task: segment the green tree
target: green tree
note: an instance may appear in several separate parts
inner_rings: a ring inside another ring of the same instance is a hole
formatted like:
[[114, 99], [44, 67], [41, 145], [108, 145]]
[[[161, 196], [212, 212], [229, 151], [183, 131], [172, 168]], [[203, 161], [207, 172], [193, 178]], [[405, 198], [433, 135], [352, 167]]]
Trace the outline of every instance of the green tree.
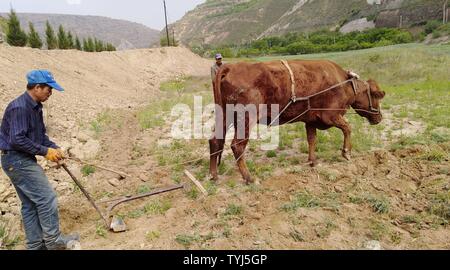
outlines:
[[110, 43], [107, 43], [106, 47], [106, 51], [116, 51], [116, 50], [115, 46]]
[[89, 52], [94, 52], [95, 50], [95, 45], [94, 41], [90, 36], [87, 40], [87, 47], [86, 51]]
[[67, 43], [68, 49], [74, 49], [75, 47], [75, 43], [72, 33], [69, 31], [67, 34]]
[[58, 39], [58, 48], [63, 50], [68, 49], [69, 42], [68, 41], [67, 35], [62, 25], [59, 26], [57, 37]]
[[428, 21], [426, 25], [425, 26], [424, 30], [425, 34], [430, 34], [441, 25], [442, 25], [442, 22], [435, 20], [431, 20], [433, 21]]
[[84, 37], [83, 40], [82, 47], [83, 51], [87, 51], [88, 47], [88, 43], [86, 39]]
[[80, 40], [78, 36], [76, 36], [75, 39], [75, 49], [76, 49], [81, 51], [82, 50], [82, 46]]
[[287, 51], [291, 54], [304, 54], [313, 53], [315, 48], [314, 44], [309, 41], [299, 41], [301, 42], [296, 42], [291, 44], [287, 47]]
[[28, 40], [30, 47], [35, 48], [41, 49], [43, 45], [43, 43], [39, 35], [36, 31], [32, 22], [29, 22], [29, 28], [30, 30]]
[[178, 41], [173, 39], [173, 37], [169, 37], [169, 43], [168, 45], [167, 38], [168, 37], [164, 36], [160, 38], [160, 45], [163, 47], [169, 46], [173, 46], [177, 47], [179, 45]]
[[102, 52], [103, 50], [103, 43], [102, 41], [97, 39], [96, 37], [94, 40], [95, 48], [95, 52]]
[[20, 22], [17, 16], [17, 15], [13, 9], [12, 8], [9, 15], [7, 34], [7, 43], [13, 46], [23, 47], [26, 46], [27, 42], [27, 34], [21, 29]]
[[55, 33], [52, 27], [48, 21], [46, 23], [46, 37], [47, 47], [49, 50], [53, 50], [57, 48], [58, 46], [57, 40], [55, 36]]

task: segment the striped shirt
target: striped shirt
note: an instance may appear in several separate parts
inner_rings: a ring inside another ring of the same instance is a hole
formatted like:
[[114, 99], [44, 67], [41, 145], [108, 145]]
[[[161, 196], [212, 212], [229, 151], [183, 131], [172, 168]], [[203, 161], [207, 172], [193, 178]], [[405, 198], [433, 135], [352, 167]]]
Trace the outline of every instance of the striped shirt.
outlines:
[[26, 92], [14, 100], [8, 105], [5, 111], [0, 129], [0, 150], [15, 151], [23, 152], [32, 155], [37, 155], [46, 156], [49, 147], [54, 148], [59, 148], [56, 144], [52, 142], [46, 134], [46, 129], [43, 120], [42, 103], [34, 101], [27, 91]]

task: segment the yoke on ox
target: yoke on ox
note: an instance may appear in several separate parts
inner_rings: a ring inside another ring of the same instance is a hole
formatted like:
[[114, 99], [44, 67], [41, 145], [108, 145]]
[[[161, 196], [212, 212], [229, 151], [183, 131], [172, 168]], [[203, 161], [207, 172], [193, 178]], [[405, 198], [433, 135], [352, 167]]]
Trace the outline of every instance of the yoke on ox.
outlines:
[[[367, 118], [371, 125], [375, 125], [380, 123], [382, 119], [380, 108], [380, 101], [384, 98], [385, 94], [374, 80], [363, 81], [355, 74], [344, 70], [334, 62], [328, 61], [310, 61], [299, 60], [295, 61], [279, 61], [264, 63], [243, 63], [223, 65], [216, 76], [214, 95], [216, 105], [216, 121], [215, 132], [209, 142], [210, 146], [210, 173], [214, 181], [218, 179], [218, 168], [224, 148], [226, 133], [230, 127], [234, 125], [235, 135], [231, 147], [241, 173], [247, 184], [253, 182], [245, 161], [245, 150], [249, 141], [251, 129], [257, 124], [276, 125], [281, 125], [298, 122], [306, 123], [307, 138], [309, 146], [309, 161], [312, 167], [317, 165], [317, 159], [315, 154], [317, 129], [324, 130], [334, 127], [341, 129], [344, 135], [343, 157], [350, 161], [351, 145], [351, 128], [344, 116], [351, 107], [361, 116]], [[228, 105], [245, 107], [253, 104], [257, 111], [255, 115], [235, 112], [229, 117], [225, 111]], [[273, 104], [279, 105], [280, 113], [275, 119], [272, 115], [271, 108]], [[264, 104], [267, 109], [264, 113], [259, 108]], [[238, 134], [244, 134], [244, 138], [238, 138]], [[245, 130], [237, 130], [240, 125]], [[222, 108], [221, 113], [217, 108]]]

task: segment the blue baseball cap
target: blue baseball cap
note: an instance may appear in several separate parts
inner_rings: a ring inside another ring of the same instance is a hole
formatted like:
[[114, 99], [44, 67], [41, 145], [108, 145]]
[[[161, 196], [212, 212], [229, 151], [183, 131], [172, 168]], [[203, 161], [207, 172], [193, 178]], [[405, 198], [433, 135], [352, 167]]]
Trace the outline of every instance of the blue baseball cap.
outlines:
[[223, 59], [222, 55], [219, 53], [215, 55], [215, 59]]
[[46, 84], [55, 89], [61, 92], [65, 91], [64, 90], [55, 80], [52, 73], [46, 70], [32, 70], [34, 71], [30, 71], [27, 75], [28, 84]]

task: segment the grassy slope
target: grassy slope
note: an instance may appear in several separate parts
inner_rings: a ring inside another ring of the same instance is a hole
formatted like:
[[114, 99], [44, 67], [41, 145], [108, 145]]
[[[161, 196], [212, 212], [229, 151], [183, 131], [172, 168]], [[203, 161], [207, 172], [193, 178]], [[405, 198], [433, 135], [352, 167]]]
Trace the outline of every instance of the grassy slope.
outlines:
[[[432, 105], [435, 107], [450, 97], [444, 95], [450, 88], [450, 46], [446, 45], [440, 45], [430, 46], [415, 44], [406, 44], [365, 50], [347, 52], [293, 56], [283, 57], [286, 59], [328, 59], [336, 62], [346, 68], [354, 70], [364, 78], [372, 78], [377, 80], [388, 93], [392, 93], [386, 98], [386, 103], [407, 102], [407, 99], [413, 99], [426, 107]], [[427, 122], [439, 124], [450, 129], [450, 124], [448, 118], [443, 115], [437, 119], [430, 117], [417, 115]], [[256, 60], [261, 61], [266, 61], [278, 59], [281, 57], [263, 57]]]

